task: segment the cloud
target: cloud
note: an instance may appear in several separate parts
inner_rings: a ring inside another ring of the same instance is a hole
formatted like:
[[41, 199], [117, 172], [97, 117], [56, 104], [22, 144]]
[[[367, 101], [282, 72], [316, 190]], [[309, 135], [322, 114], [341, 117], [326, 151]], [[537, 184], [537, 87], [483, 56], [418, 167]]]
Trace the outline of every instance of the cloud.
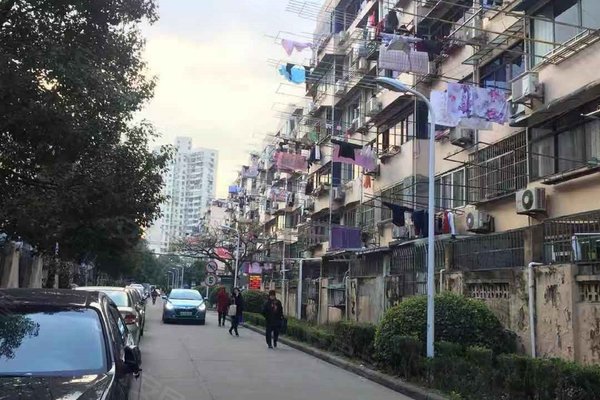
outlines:
[[[227, 186], [235, 177], [240, 165], [247, 161], [247, 153], [265, 132], [274, 132], [280, 122], [272, 110], [275, 102], [299, 102], [301, 98], [276, 95], [277, 88], [283, 82], [274, 65], [268, 63], [267, 59], [282, 59], [285, 55], [272, 38], [268, 38], [264, 29], [278, 29], [277, 25], [289, 23], [295, 18], [282, 10], [282, 0], [268, 0], [252, 1], [253, 8], [249, 6], [232, 14], [224, 3], [208, 1], [212, 8], [201, 13], [202, 17], [186, 15], [186, 2], [170, 0], [162, 12], [158, 25], [147, 28], [147, 47], [145, 53], [150, 72], [159, 78], [154, 98], [139, 115], [154, 123], [162, 134], [159, 144], [172, 143], [176, 136], [191, 136], [195, 147], [213, 148], [219, 151], [219, 170], [217, 180], [217, 195], [225, 195]], [[204, 6], [196, 4], [194, 12], [199, 13]], [[298, 87], [295, 94], [303, 96], [303, 87]], [[294, 93], [287, 87], [285, 93]], [[270, 8], [270, 14], [263, 13]]]

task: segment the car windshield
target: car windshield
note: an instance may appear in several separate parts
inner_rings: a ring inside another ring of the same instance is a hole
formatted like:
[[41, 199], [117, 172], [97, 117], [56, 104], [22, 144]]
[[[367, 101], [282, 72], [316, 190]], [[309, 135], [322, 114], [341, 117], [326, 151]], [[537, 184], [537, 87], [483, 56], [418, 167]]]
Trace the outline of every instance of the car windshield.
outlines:
[[102, 291], [110, 297], [117, 306], [118, 307], [127, 307], [130, 305], [127, 293], [123, 291]]
[[197, 291], [193, 290], [173, 290], [169, 296], [169, 299], [182, 300], [203, 300], [203, 298], [201, 294]]
[[30, 312], [22, 313], [16, 312], [0, 315], [0, 375], [21, 376], [73, 376], [95, 374], [106, 372], [107, 368], [107, 363], [103, 332], [98, 313], [90, 309], [83, 310], [67, 310], [51, 312]]

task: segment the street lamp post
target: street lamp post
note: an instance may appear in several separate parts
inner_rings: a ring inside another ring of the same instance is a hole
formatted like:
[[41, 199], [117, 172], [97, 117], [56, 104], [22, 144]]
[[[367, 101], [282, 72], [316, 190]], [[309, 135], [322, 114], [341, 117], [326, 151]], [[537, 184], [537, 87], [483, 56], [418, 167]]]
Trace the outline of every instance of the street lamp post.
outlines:
[[223, 225], [220, 227], [224, 230], [229, 230], [237, 233], [237, 241], [236, 254], [235, 263], [234, 282], [233, 287], [235, 288], [237, 287], [238, 269], [239, 260], [240, 246], [240, 240], [241, 242], [240, 234], [239, 230]]
[[427, 357], [434, 358], [434, 297], [435, 293], [434, 278], [435, 263], [434, 242], [435, 237], [434, 228], [435, 174], [435, 114], [430, 102], [423, 94], [409, 87], [398, 80], [385, 77], [377, 77], [376, 82], [381, 86], [396, 92], [407, 92], [414, 95], [426, 103], [429, 111], [430, 128], [429, 137], [429, 151], [428, 192], [428, 238], [427, 261], [427, 340], [426, 347]]

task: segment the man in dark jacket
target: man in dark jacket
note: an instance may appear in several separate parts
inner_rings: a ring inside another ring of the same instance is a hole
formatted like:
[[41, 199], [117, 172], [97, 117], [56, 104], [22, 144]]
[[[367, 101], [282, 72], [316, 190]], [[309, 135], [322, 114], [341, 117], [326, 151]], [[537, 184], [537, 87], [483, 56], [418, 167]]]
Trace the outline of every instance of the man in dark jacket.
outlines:
[[281, 302], [276, 297], [276, 292], [272, 289], [269, 293], [269, 298], [263, 308], [263, 315], [266, 321], [266, 341], [269, 348], [277, 347], [277, 344], [280, 330], [282, 325], [283, 317], [283, 307]]

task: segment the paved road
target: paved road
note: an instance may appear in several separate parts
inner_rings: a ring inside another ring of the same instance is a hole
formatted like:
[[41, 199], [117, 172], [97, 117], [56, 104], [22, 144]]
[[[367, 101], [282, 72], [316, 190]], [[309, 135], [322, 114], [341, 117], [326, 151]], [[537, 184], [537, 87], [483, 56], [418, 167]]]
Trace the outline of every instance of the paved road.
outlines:
[[269, 350], [262, 336], [244, 328], [240, 328], [240, 337], [231, 337], [225, 328], [219, 328], [215, 314], [209, 313], [206, 326], [186, 325], [164, 325], [160, 320], [162, 303], [158, 300], [156, 305], [148, 304], [145, 333], [141, 343], [143, 366], [141, 393], [134, 393], [133, 399], [148, 400], [302, 400], [310, 399], [327, 400], [351, 400], [355, 399], [384, 400], [411, 400], [407, 397], [284, 345], [275, 350]]

